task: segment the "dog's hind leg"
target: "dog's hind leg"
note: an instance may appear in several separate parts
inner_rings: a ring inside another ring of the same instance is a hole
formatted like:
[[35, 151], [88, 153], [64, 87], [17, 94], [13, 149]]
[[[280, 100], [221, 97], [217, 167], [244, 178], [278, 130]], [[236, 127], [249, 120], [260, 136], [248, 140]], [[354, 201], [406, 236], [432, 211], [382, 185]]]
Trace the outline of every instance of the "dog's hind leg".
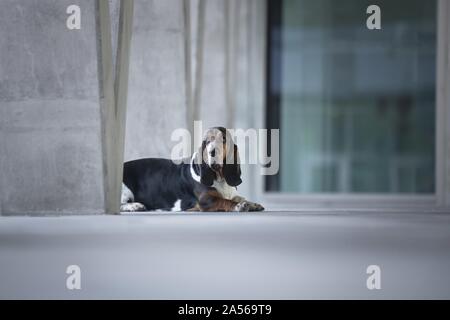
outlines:
[[143, 211], [147, 211], [146, 207], [142, 204], [138, 202], [133, 202], [129, 203], [121, 204], [120, 209], [121, 212], [134, 212]]
[[130, 212], [143, 211], [147, 211], [146, 207], [142, 204], [138, 202], [134, 202], [134, 195], [132, 191], [123, 183], [122, 182], [121, 201], [120, 212]]

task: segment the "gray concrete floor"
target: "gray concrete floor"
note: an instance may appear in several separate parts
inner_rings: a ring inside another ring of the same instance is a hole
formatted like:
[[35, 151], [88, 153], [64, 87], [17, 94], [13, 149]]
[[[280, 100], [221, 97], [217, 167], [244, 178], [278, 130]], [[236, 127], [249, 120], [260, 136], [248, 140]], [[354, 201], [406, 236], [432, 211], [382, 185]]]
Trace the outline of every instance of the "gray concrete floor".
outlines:
[[[359, 298], [363, 299], [396, 298], [450, 298], [450, 215], [430, 213], [422, 214], [394, 213], [317, 213], [274, 212], [255, 214], [154, 214], [134, 216], [83, 216], [61, 217], [0, 217], [0, 298], [74, 298], [217, 299], [244, 299]], [[66, 290], [66, 267], [73, 264], [80, 265], [82, 289], [78, 291]], [[367, 290], [366, 285], [366, 267], [373, 264], [381, 266], [381, 290]]]

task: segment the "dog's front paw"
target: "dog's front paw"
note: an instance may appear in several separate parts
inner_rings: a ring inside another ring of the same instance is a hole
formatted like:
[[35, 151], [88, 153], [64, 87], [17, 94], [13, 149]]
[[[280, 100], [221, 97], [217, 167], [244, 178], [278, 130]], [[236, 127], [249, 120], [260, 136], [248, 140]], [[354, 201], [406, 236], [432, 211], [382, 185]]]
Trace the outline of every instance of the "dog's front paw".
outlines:
[[128, 203], [122, 204], [120, 208], [121, 212], [134, 212], [143, 211], [147, 211], [146, 207], [142, 204], [137, 202], [132, 202], [134, 203]]
[[234, 208], [234, 211], [239, 212], [246, 212], [250, 211], [251, 203], [247, 201], [244, 200], [236, 204]]
[[266, 209], [263, 206], [257, 203], [250, 202], [250, 206], [249, 211], [263, 211]]
[[241, 212], [249, 212], [264, 211], [265, 209], [263, 206], [257, 203], [252, 202], [245, 200], [243, 200], [236, 204], [235, 208], [234, 206], [234, 211]]

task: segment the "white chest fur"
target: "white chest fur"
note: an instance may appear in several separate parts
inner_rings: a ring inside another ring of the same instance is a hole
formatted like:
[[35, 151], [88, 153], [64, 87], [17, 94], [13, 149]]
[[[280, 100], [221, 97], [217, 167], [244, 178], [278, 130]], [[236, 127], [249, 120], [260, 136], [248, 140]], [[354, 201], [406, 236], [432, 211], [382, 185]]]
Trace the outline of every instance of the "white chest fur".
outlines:
[[215, 180], [212, 186], [213, 187], [221, 194], [223, 198], [230, 200], [234, 198], [237, 194], [236, 188], [231, 186], [226, 183], [225, 179], [220, 179], [222, 180]]
[[[225, 179], [223, 178], [219, 180], [214, 180], [212, 187], [213, 187], [221, 194], [223, 198], [230, 200], [237, 196], [237, 192], [236, 188], [231, 186], [227, 184]], [[191, 171], [192, 178], [196, 181], [200, 183], [201, 180], [199, 175], [196, 174], [193, 168], [194, 159], [196, 158], [197, 153], [194, 153], [191, 160], [190, 173]]]

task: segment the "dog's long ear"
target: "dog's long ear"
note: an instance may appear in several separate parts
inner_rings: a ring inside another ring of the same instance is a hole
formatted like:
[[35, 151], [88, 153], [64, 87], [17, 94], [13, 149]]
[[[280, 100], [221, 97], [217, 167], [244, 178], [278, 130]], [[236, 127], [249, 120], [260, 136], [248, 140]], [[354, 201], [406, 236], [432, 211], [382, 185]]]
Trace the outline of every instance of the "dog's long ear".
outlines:
[[[234, 143], [233, 152], [233, 157], [227, 155], [226, 162], [223, 167], [223, 174], [226, 181], [228, 185], [233, 186], [237, 186], [241, 184], [242, 183], [241, 176], [240, 160], [239, 158], [238, 149], [236, 145]], [[233, 163], [228, 163], [231, 159], [229, 158], [233, 158], [235, 159], [231, 162]]]
[[203, 154], [205, 151], [206, 145], [207, 144], [203, 141], [202, 145], [197, 154], [197, 163], [199, 170], [200, 182], [204, 185], [208, 186], [212, 186], [216, 176], [215, 172], [208, 166], [204, 160], [204, 156]]

